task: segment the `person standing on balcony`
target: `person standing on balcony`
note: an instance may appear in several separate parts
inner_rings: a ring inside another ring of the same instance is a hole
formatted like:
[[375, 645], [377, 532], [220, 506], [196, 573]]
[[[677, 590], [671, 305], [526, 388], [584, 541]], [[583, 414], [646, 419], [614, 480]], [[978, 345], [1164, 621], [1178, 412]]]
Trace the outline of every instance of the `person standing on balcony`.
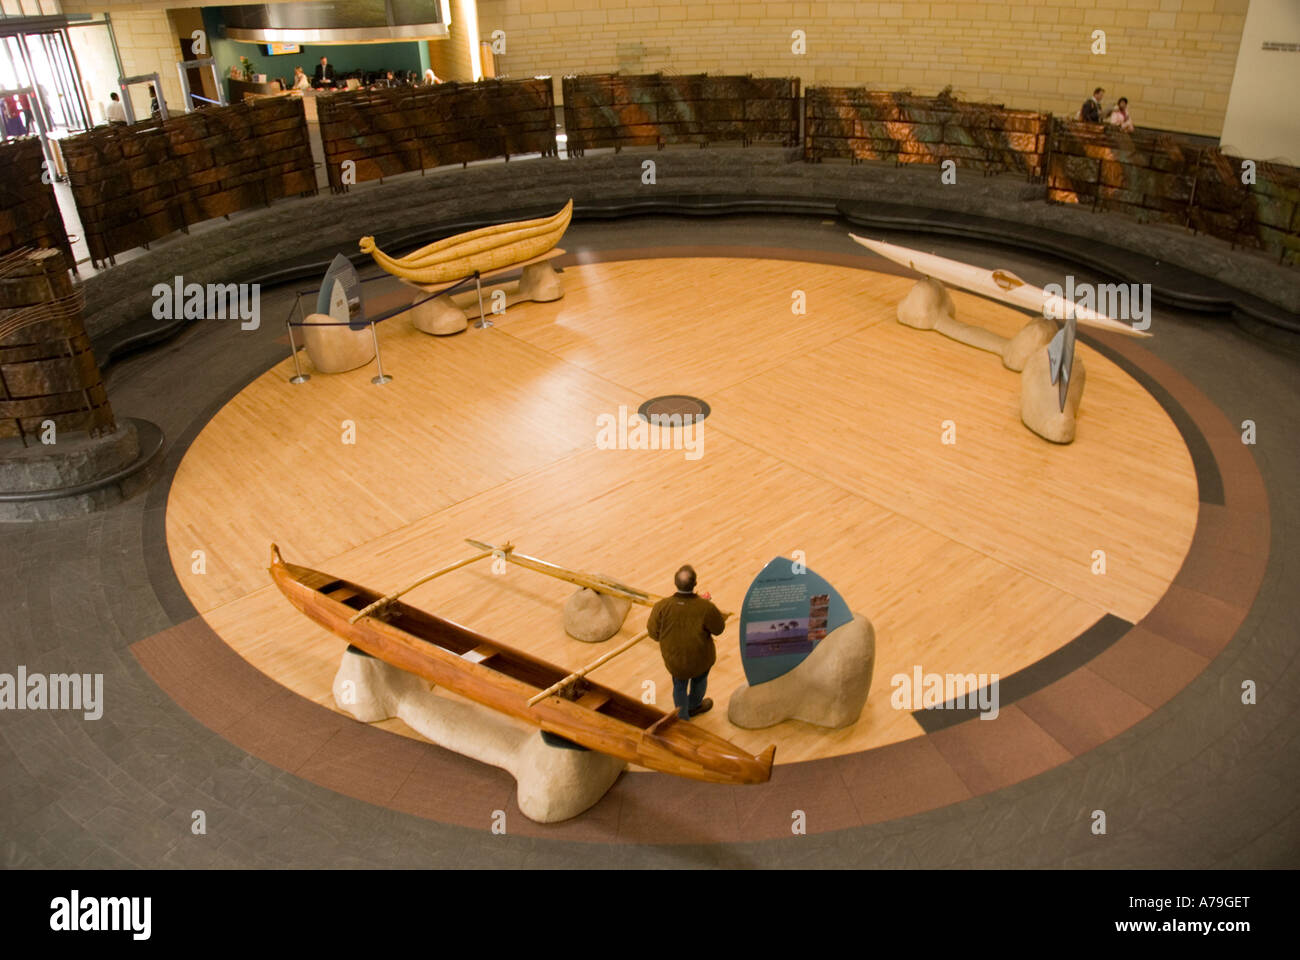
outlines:
[[1107, 123], [1118, 127], [1125, 132], [1133, 132], [1135, 128], [1128, 111], [1128, 99], [1121, 96], [1106, 118]]
[[1104, 89], [1099, 87], [1094, 90], [1092, 97], [1085, 101], [1080, 110], [1077, 118], [1083, 122], [1096, 123], [1102, 123], [1101, 106]]

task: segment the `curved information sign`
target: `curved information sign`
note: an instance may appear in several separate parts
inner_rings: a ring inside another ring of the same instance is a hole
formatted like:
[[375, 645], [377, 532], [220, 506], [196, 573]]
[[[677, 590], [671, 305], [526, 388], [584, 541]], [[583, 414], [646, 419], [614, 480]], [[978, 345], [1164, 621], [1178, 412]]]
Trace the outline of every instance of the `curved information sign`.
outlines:
[[779, 557], [769, 562], [750, 585], [743, 603], [740, 620], [740, 644], [742, 664], [750, 686], [779, 677], [800, 664], [828, 633], [853, 619], [849, 607], [829, 583], [810, 569], [787, 558]]

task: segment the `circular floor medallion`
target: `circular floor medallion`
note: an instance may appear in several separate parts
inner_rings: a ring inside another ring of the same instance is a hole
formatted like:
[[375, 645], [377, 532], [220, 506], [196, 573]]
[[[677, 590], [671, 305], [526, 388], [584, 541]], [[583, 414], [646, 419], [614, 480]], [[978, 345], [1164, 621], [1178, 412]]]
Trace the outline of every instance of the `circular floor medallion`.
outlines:
[[680, 417], [684, 423], [689, 416], [697, 422], [709, 416], [711, 409], [708, 403], [698, 398], [685, 395], [666, 395], [648, 399], [638, 409], [638, 414], [643, 420], [651, 421], [653, 417], [663, 418]]

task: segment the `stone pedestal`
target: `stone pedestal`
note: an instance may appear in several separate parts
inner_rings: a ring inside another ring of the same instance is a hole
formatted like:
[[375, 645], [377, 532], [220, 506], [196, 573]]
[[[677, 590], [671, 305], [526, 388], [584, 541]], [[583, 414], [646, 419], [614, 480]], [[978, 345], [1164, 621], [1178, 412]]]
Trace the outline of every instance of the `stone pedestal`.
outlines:
[[528, 300], [538, 302], [547, 302], [560, 299], [564, 294], [560, 276], [549, 261], [530, 264], [524, 268], [517, 290], [517, 300]]
[[93, 437], [85, 433], [56, 434], [56, 442], [48, 445], [37, 442], [24, 447], [17, 438], [0, 439], [0, 522], [56, 520], [101, 510], [134, 496], [153, 481], [163, 456], [163, 437], [160, 428], [146, 421], [127, 418], [117, 421], [114, 431]]
[[917, 329], [934, 330], [950, 338], [985, 351], [1001, 354], [1007, 343], [1006, 339], [982, 327], [967, 324], [956, 319], [955, 306], [947, 289], [937, 280], [927, 277], [918, 281], [899, 304], [897, 310], [898, 322]]
[[569, 597], [563, 609], [563, 622], [566, 635], [583, 642], [592, 643], [604, 642], [619, 632], [630, 609], [631, 600], [605, 594], [583, 587]]
[[[595, 751], [551, 746], [544, 742], [540, 731], [484, 706], [439, 695], [423, 679], [349, 647], [344, 654], [332, 687], [336, 705], [362, 722], [372, 722], [397, 717], [430, 741], [450, 750], [508, 771], [517, 780], [517, 801], [522, 813], [537, 822], [558, 822], [578, 815], [597, 803], [617, 780], [625, 765], [622, 760]], [[444, 789], [455, 792], [456, 785], [449, 782]]]
[[312, 365], [317, 372], [329, 374], [345, 372], [367, 364], [375, 358], [374, 337], [368, 325], [356, 331], [347, 325], [341, 325], [329, 315], [314, 313], [304, 318], [304, 325], [299, 327], [305, 348]]
[[900, 323], [918, 329], [926, 330], [935, 329], [941, 319], [955, 319], [955, 306], [948, 291], [941, 282], [929, 277], [925, 277], [914, 284], [897, 308], [897, 318]]
[[1007, 342], [1002, 354], [1003, 365], [1008, 369], [1018, 372], [1022, 371], [1029, 357], [1036, 351], [1045, 349], [1058, 330], [1058, 325], [1053, 321], [1044, 318], [1032, 321], [1024, 327]]
[[459, 333], [467, 328], [469, 320], [480, 318], [485, 312], [489, 320], [493, 315], [494, 298], [499, 305], [504, 294], [504, 308], [526, 301], [546, 302], [560, 299], [563, 295], [562, 281], [549, 260], [525, 265], [519, 280], [490, 286], [483, 285], [481, 311], [477, 289], [463, 290], [455, 294], [443, 294], [419, 304], [409, 312], [413, 326], [426, 333], [441, 336]]
[[1049, 352], [1044, 348], [1034, 352], [1027, 361], [1021, 375], [1021, 417], [1025, 426], [1043, 438], [1055, 443], [1063, 444], [1072, 442], [1075, 436], [1077, 415], [1085, 383], [1086, 373], [1082, 357], [1076, 352], [1073, 360], [1064, 409], [1060, 408], [1059, 387], [1051, 382]]
[[821, 727], [840, 728], [851, 725], [857, 721], [866, 702], [874, 669], [875, 647], [874, 627], [866, 617], [855, 613], [853, 620], [830, 632], [798, 666], [775, 679], [753, 686], [745, 685], [733, 693], [728, 708], [728, 718], [734, 725], [748, 729], [767, 727], [788, 719], [798, 719]]
[[431, 335], [443, 336], [458, 333], [467, 328], [468, 320], [466, 312], [457, 305], [450, 295], [444, 294], [416, 305], [410, 312], [411, 321], [415, 328]]

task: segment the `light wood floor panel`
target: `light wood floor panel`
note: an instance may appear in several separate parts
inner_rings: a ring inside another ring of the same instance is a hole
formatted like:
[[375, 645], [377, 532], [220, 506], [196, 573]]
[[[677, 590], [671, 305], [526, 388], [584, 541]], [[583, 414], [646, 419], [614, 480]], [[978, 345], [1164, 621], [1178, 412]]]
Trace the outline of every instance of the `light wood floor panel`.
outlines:
[[[706, 258], [627, 261], [567, 269], [564, 299], [506, 313], [502, 329], [569, 362], [640, 392], [643, 399], [656, 395], [682, 393], [705, 398], [762, 370], [876, 323], [893, 319], [893, 296], [902, 297], [912, 281], [843, 267], [789, 261]], [[845, 290], [860, 289], [866, 276], [879, 296], [867, 300], [845, 295]], [[807, 315], [792, 314], [792, 294], [798, 289], [805, 293]], [[567, 278], [575, 272], [595, 281], [568, 285]]]
[[[892, 323], [873, 326], [822, 350], [810, 352], [713, 398], [718, 426], [933, 529], [1134, 622], [1155, 604], [1179, 569], [1196, 526], [1198, 491], [1189, 453], [1170, 418], [1132, 378], [1084, 344], [1078, 348], [1088, 370], [1076, 441], [1068, 446], [1050, 445], [1025, 429], [1019, 419], [1020, 375], [1002, 367], [999, 359], [935, 334]], [[956, 444], [942, 444], [942, 424], [949, 419], [956, 425]], [[1106, 552], [1106, 574], [1093, 574], [1093, 550]], [[958, 317], [976, 313], [962, 303]]]
[[[909, 712], [890, 707], [891, 676], [912, 671], [1009, 675], [1059, 648], [1108, 611], [1140, 615], [1172, 579], [1196, 521], [1195, 482], [1189, 457], [1163, 411], [1135, 382], [1091, 351], [1079, 442], [1051, 447], [1018, 422], [1018, 379], [995, 357], [895, 323], [893, 303], [910, 281], [816, 264], [677, 259], [594, 264], [567, 269], [562, 302], [514, 306], [495, 329], [435, 340], [394, 321], [384, 324], [383, 357], [397, 379], [382, 387], [370, 385], [371, 368], [288, 385], [288, 361], [259, 379], [218, 413], [189, 450], [172, 485], [167, 536], [179, 580], [214, 629], [252, 664], [304, 696], [333, 708], [330, 687], [344, 644], [300, 615], [267, 582], [268, 542], [278, 540], [288, 559], [387, 590], [471, 552], [462, 537], [515, 542], [521, 551], [665, 593], [678, 564], [691, 561], [723, 609], [737, 609], [752, 577], [770, 558], [797, 550], [876, 626], [878, 650], [871, 699], [859, 723], [834, 733], [792, 721], [764, 731], [740, 731], [726, 721], [726, 701], [742, 680], [734, 621], [722, 638], [709, 689], [718, 706], [699, 723], [751, 750], [777, 742], [779, 763], [856, 751], [920, 734]], [[562, 632], [561, 608], [571, 586], [512, 566], [499, 576], [481, 563], [417, 589], [408, 600], [556, 663], [577, 667], [609, 648], [571, 641]], [[698, 461], [680, 451], [595, 450], [595, 416], [667, 391], [697, 393], [713, 405]], [[596, 673], [598, 680], [637, 696], [653, 680], [662, 706], [672, 693], [655, 646], [648, 641]], [[1009, 335], [1024, 322], [1015, 311], [958, 294], [959, 315]], [[654, 293], [686, 287], [711, 304], [712, 318], [655, 301]], [[1107, 578], [1086, 573], [1094, 542], [1111, 553]], [[792, 286], [809, 291], [809, 317], [788, 313]], [[358, 423], [356, 448], [338, 442], [342, 419]], [[958, 445], [939, 444], [939, 422], [958, 423]], [[208, 573], [190, 573], [190, 550], [208, 550]], [[648, 610], [634, 606], [621, 637], [640, 630]], [[740, 294], [751, 287], [772, 306], [753, 307]]]
[[[391, 383], [372, 385], [373, 365], [339, 375], [316, 374], [304, 385], [287, 383], [293, 364], [288, 359], [228, 403], [198, 437], [179, 468], [168, 506], [169, 543], [181, 582], [201, 612], [264, 585], [265, 544], [278, 536], [285, 548], [306, 556], [330, 556], [477, 492], [592, 445], [594, 412], [640, 402], [635, 395], [493, 329], [437, 340], [398, 319], [381, 325], [381, 347]], [[198, 548], [209, 554], [206, 574], [191, 574], [189, 556]], [[355, 423], [356, 444], [343, 444], [343, 422]], [[283, 523], [283, 517], [314, 517], [304, 524]], [[185, 490], [203, 491], [200, 497], [177, 496]]]

